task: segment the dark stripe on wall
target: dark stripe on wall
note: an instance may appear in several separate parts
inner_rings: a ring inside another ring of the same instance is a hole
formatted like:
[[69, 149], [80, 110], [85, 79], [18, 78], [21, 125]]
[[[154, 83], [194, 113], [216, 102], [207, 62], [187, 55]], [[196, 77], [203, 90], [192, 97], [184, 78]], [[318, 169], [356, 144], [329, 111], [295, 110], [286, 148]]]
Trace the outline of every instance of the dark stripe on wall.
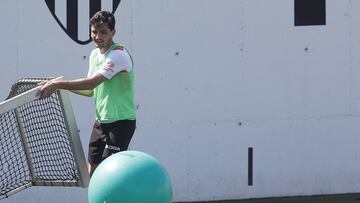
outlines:
[[295, 26], [307, 26], [322, 25], [326, 25], [326, 0], [295, 0]]
[[51, 12], [55, 12], [55, 0], [45, 0], [46, 3], [48, 7]]
[[97, 12], [101, 10], [101, 0], [91, 0], [89, 1], [90, 5], [90, 9], [89, 12], [90, 18]]
[[253, 148], [248, 148], [248, 185], [251, 186], [253, 185]]
[[79, 38], [78, 37], [78, 0], [67, 0], [67, 20], [66, 18], [67, 26], [67, 30], [71, 37], [75, 39]]
[[116, 9], [117, 9], [119, 4], [120, 4], [121, 0], [113, 0], [113, 5], [112, 12], [115, 13]]

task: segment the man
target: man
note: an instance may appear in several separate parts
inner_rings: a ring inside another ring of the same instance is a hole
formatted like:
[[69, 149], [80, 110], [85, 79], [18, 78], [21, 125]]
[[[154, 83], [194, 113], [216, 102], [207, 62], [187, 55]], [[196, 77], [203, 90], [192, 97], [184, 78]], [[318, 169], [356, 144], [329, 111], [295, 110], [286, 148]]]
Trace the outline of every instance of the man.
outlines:
[[64, 80], [62, 77], [44, 82], [41, 91], [42, 97], [47, 97], [58, 89], [66, 89], [85, 96], [92, 96], [95, 98], [96, 112], [96, 120], [92, 132], [89, 144], [88, 160], [89, 162], [89, 172], [91, 176], [102, 160], [117, 152], [126, 150], [134, 133], [136, 123], [134, 97], [134, 73], [132, 60], [126, 49], [119, 43], [114, 43], [113, 38], [115, 34], [115, 19], [112, 13], [105, 11], [99, 11], [90, 19], [91, 29], [91, 37], [96, 47], [91, 53], [89, 63], [89, 68], [88, 77], [74, 80]]

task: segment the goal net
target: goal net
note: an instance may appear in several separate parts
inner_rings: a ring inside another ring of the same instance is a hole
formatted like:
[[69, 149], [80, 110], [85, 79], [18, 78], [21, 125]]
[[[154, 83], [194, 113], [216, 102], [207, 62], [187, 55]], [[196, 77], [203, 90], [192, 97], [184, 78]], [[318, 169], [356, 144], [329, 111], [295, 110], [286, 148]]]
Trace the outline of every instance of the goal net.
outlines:
[[83, 151], [70, 101], [66, 90], [60, 90], [54, 93], [48, 98], [40, 99], [38, 83], [45, 79], [21, 79], [14, 84], [8, 97], [4, 102], [0, 103], [0, 200], [31, 186], [72, 186], [87, 187], [89, 180], [89, 176]]

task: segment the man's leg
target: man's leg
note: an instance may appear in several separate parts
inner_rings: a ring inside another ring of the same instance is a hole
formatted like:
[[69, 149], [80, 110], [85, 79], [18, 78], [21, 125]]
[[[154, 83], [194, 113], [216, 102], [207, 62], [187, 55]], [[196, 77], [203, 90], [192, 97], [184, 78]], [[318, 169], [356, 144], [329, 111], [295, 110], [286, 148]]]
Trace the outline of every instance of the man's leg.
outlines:
[[102, 155], [106, 144], [105, 141], [105, 136], [101, 127], [100, 123], [95, 122], [91, 135], [89, 143], [88, 160], [89, 164], [88, 166], [88, 170], [91, 177], [93, 173], [102, 160]]
[[122, 151], [126, 151], [132, 138], [135, 131], [136, 125], [136, 121], [134, 120], [121, 120], [110, 124], [112, 126], [108, 126], [105, 128], [110, 129], [106, 134], [106, 144], [102, 157], [103, 160], [115, 153]]
[[88, 166], [88, 170], [90, 175], [90, 178], [99, 164], [89, 164]]

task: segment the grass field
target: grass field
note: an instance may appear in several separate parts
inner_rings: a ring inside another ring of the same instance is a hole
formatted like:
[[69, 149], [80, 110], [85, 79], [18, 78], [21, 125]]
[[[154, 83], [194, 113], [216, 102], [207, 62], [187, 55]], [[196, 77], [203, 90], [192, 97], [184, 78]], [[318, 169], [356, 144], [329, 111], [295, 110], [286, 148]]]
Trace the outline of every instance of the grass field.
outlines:
[[280, 198], [260, 199], [239, 200], [237, 201], [232, 200], [226, 201], [222, 201], [202, 202], [205, 203], [360, 203], [360, 194], [350, 194], [348, 195], [337, 195], [323, 196], [303, 197]]

